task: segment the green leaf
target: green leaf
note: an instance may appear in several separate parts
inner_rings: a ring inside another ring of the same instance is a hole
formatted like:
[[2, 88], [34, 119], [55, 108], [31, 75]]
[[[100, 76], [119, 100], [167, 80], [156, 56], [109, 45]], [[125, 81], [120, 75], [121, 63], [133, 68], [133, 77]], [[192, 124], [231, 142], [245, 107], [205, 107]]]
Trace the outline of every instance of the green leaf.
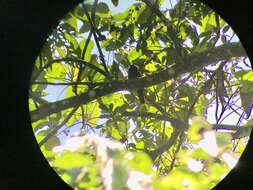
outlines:
[[133, 154], [133, 158], [130, 160], [129, 161], [129, 165], [135, 170], [142, 172], [146, 174], [151, 173], [152, 169], [152, 167], [153, 163], [151, 159], [146, 153], [142, 152], [136, 152]]
[[48, 82], [60, 82], [58, 81], [64, 82], [65, 80], [66, 73], [65, 70], [66, 72], [65, 68], [66, 70], [66, 65], [59, 62], [52, 64], [52, 69], [47, 71], [47, 76], [54, 76], [55, 78], [50, 77], [46, 77], [48, 78], [47, 81]]
[[55, 146], [60, 145], [60, 141], [58, 137], [54, 136], [52, 136], [45, 144], [46, 151], [47, 150], [52, 150]]
[[56, 48], [56, 49], [59, 54], [62, 58], [66, 57], [66, 53], [65, 50], [61, 49], [63, 48], [57, 47]]
[[67, 33], [64, 33], [65, 38], [68, 40], [74, 49], [75, 51], [77, 49], [79, 45], [76, 39], [71, 35]]
[[126, 166], [123, 162], [117, 161], [115, 161], [114, 164], [113, 172], [112, 177], [112, 190], [125, 190], [126, 188], [126, 184], [128, 176], [128, 171]]
[[84, 33], [90, 31], [91, 27], [90, 28], [90, 24], [87, 20], [83, 20], [82, 23], [82, 25], [79, 30], [80, 33]]
[[151, 14], [151, 11], [149, 7], [147, 5], [144, 10], [139, 14], [137, 21], [138, 24], [143, 24], [147, 22], [150, 18]]
[[[253, 90], [249, 92], [244, 92], [243, 90], [243, 86], [241, 90], [240, 89], [240, 94], [242, 106], [245, 113], [246, 113], [246, 114], [248, 118], [250, 114], [252, 109], [253, 101]], [[253, 88], [253, 82], [252, 84], [252, 90]]]
[[128, 16], [128, 11], [123, 11], [125, 12], [120, 12], [114, 15], [113, 17], [115, 21], [117, 24], [117, 25], [121, 25], [125, 20]]
[[118, 80], [120, 76], [121, 78], [123, 75], [121, 71], [120, 72], [119, 64], [117, 62], [113, 61], [111, 68], [110, 66], [110, 71], [115, 79]]
[[141, 142], [136, 143], [136, 149], [144, 149], [145, 144], [144, 141], [139, 141]]
[[114, 150], [109, 148], [107, 151], [108, 156], [113, 159], [116, 160], [123, 160], [124, 156], [125, 153], [121, 151], [117, 150]]
[[231, 135], [227, 133], [219, 132], [217, 133], [216, 134], [216, 138], [217, 144], [219, 147], [222, 146], [226, 146], [230, 144], [231, 142]]
[[199, 100], [198, 101], [195, 105], [194, 107], [194, 111], [197, 115], [198, 116], [204, 116], [209, 105], [209, 101], [210, 102], [205, 96], [200, 96]]
[[117, 49], [122, 46], [122, 43], [118, 41], [111, 39], [107, 40], [104, 40], [102, 44], [101, 43], [101, 48], [104, 48], [108, 51], [112, 51]]
[[189, 97], [192, 102], [195, 96], [196, 90], [195, 88], [187, 84], [183, 84], [183, 86], [182, 84], [180, 89], [179, 87], [179, 93], [178, 98], [187, 97]]
[[191, 125], [188, 131], [187, 135], [189, 139], [192, 143], [195, 143], [199, 141], [200, 139], [201, 141], [201, 136], [200, 131], [201, 129], [208, 130], [212, 129], [212, 125], [209, 123], [208, 122], [204, 117], [198, 116], [196, 116], [191, 119]]
[[[169, 176], [165, 176], [163, 177], [156, 178], [156, 180], [154, 180], [154, 189], [157, 190], [176, 190], [176, 188], [172, 188], [178, 185], [178, 180], [174, 181], [173, 182], [173, 178]], [[177, 179], [176, 177], [175, 179]], [[176, 181], [176, 185], [175, 183]]]
[[124, 44], [125, 44], [127, 40], [128, 40], [130, 36], [130, 32], [127, 30], [123, 29], [124, 30], [121, 30], [119, 39], [123, 45]]
[[233, 139], [238, 139], [250, 136], [252, 130], [253, 124], [253, 119], [251, 119], [251, 120], [247, 122], [248, 123], [243, 126], [238, 128], [238, 130], [233, 134], [233, 138], [231, 139], [235, 140]]
[[206, 160], [210, 159], [210, 157], [208, 153], [201, 148], [197, 148], [197, 149], [193, 151], [192, 155], [192, 159], [193, 158], [196, 160]]
[[[91, 127], [97, 124], [97, 123], [99, 119], [100, 114], [101, 114], [99, 106], [100, 105], [96, 102], [91, 102], [91, 103], [84, 105], [83, 108], [85, 114], [84, 115], [86, 119], [87, 123], [88, 122]], [[80, 114], [81, 112], [81, 107], [80, 109]]]
[[56, 167], [60, 167], [58, 168], [69, 170], [69, 169], [83, 167], [89, 165], [93, 163], [91, 156], [84, 155], [79, 153], [74, 153], [66, 151], [62, 153], [62, 155], [56, 158], [53, 165]]
[[109, 8], [107, 4], [103, 2], [101, 2], [97, 5], [96, 12], [97, 13], [103, 13], [104, 14], [109, 12]]
[[76, 18], [71, 15], [73, 14], [69, 14], [67, 18], [67, 19], [64, 20], [65, 22], [66, 23], [72, 27], [75, 31], [78, 31], [77, 20]]
[[215, 18], [215, 14], [214, 12], [206, 16], [202, 19], [202, 27], [201, 25], [200, 30], [201, 32], [214, 31], [215, 28], [217, 27]]
[[38, 134], [37, 133], [36, 138], [37, 142], [39, 142], [44, 139], [46, 135], [45, 132], [42, 132]]
[[132, 52], [131, 50], [128, 56], [129, 61], [131, 62], [136, 59], [143, 55], [141, 51], [137, 51], [135, 47], [133, 50], [132, 48]]
[[114, 139], [119, 141], [121, 138], [121, 136], [119, 130], [118, 130], [114, 127], [112, 127], [111, 130], [111, 137]]
[[[94, 43], [93, 41], [89, 41], [85, 54], [84, 60], [88, 62], [90, 62], [92, 57], [92, 53], [91, 53], [94, 47]], [[81, 51], [84, 51], [84, 47], [86, 44], [87, 40], [85, 39], [80, 42], [80, 47]]]
[[117, 7], [119, 2], [119, 0], [111, 0], [111, 1], [115, 7]]
[[32, 123], [32, 125], [34, 132], [38, 132], [36, 131], [40, 130], [44, 128], [47, 128], [49, 126], [50, 122], [48, 120], [42, 119], [44, 120], [40, 120], [34, 123]]
[[102, 97], [102, 101], [105, 105], [109, 105], [112, 104], [112, 110], [113, 112], [116, 108], [121, 106], [125, 104], [124, 103], [122, 96], [123, 97], [121, 93], [115, 93], [112, 95]]
[[251, 109], [253, 102], [253, 73], [250, 69], [250, 71], [240, 71], [235, 73], [235, 75], [238, 79], [241, 86], [240, 91], [240, 95], [242, 104], [244, 111], [247, 115], [247, 117], [248, 117], [251, 111]]

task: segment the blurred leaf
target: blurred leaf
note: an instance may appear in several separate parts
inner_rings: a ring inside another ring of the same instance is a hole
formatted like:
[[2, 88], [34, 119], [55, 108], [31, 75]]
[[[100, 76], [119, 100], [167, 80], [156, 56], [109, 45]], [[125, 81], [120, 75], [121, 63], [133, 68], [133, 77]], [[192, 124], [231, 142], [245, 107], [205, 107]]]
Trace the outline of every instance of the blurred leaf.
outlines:
[[193, 151], [192, 156], [193, 159], [200, 160], [206, 160], [210, 159], [210, 157], [208, 153], [201, 148], [197, 148], [197, 149]]
[[209, 105], [209, 101], [206, 97], [202, 95], [203, 96], [200, 96], [199, 100], [196, 104], [194, 108], [195, 114], [196, 112], [197, 116], [204, 116], [206, 112]]
[[114, 6], [117, 7], [119, 2], [119, 0], [111, 0]]
[[136, 143], [136, 149], [144, 149], [145, 144], [144, 141], [139, 141], [141, 142]]
[[101, 2], [97, 5], [96, 10], [96, 12], [100, 13], [104, 13], [104, 14], [109, 12], [109, 8], [107, 4], [103, 2]]
[[66, 53], [62, 48], [56, 47], [57, 51], [62, 58], [64, 58], [66, 55]]
[[217, 27], [215, 18], [215, 14], [213, 11], [213, 13], [206, 16], [202, 19], [202, 25], [200, 29], [202, 33], [203, 32], [212, 31]]
[[128, 172], [127, 168], [124, 164], [124, 163], [117, 161], [115, 161], [114, 164], [113, 168], [112, 181], [112, 190], [125, 190], [126, 188], [126, 184], [128, 176]]
[[216, 138], [217, 144], [219, 147], [224, 146], [226, 146], [230, 144], [231, 142], [231, 135], [227, 133], [219, 132], [217, 133], [216, 134]]
[[58, 137], [54, 136], [52, 136], [45, 144], [45, 148], [48, 150], [52, 150], [55, 146], [60, 145], [60, 141]]
[[200, 131], [202, 129], [207, 130], [205, 131], [212, 129], [212, 125], [211, 124], [207, 122], [205, 118], [200, 116], [196, 116], [192, 118], [191, 124], [189, 129], [187, 135], [191, 142], [194, 143], [199, 142], [197, 141], [201, 140], [201, 136]]
[[151, 15], [151, 11], [149, 7], [147, 6], [145, 6], [145, 8], [139, 15], [137, 21], [138, 24], [143, 24], [147, 22], [149, 21], [147, 20], [149, 20]]
[[137, 152], [133, 154], [133, 158], [130, 160], [129, 161], [129, 165], [135, 170], [140, 171], [146, 174], [150, 173], [152, 170], [152, 166], [153, 164], [151, 159], [146, 153], [142, 152]]
[[77, 24], [77, 19], [76, 18], [71, 15], [73, 14], [69, 14], [67, 18], [66, 20], [65, 18], [65, 23], [66, 23], [72, 27], [75, 31], [78, 31], [77, 27], [78, 29]]
[[141, 51], [137, 51], [134, 47], [134, 49], [132, 49], [132, 52], [131, 50], [128, 56], [129, 61], [131, 62], [136, 59], [143, 55]]
[[75, 51], [77, 49], [79, 45], [76, 39], [71, 35], [67, 33], [64, 33], [65, 38], [69, 41], [71, 45], [74, 49]]
[[174, 189], [171, 184], [175, 183], [173, 182], [172, 182], [171, 178], [168, 176], [163, 176], [165, 177], [161, 177], [159, 178], [154, 181], [154, 186], [155, 190], [167, 190], [171, 189], [169, 190], [174, 190]]
[[87, 20], [83, 20], [82, 23], [82, 24], [79, 30], [80, 33], [84, 33], [90, 31], [91, 27], [90, 29], [90, 24]]
[[57, 167], [68, 170], [68, 169], [75, 168], [83, 167], [89, 165], [93, 163], [93, 161], [91, 157], [86, 155], [86, 156], [82, 154], [79, 153], [75, 153], [66, 151], [62, 153], [62, 155], [56, 158], [53, 165], [56, 167]]
[[236, 72], [235, 75], [239, 80], [240, 84], [241, 84], [240, 93], [241, 100], [244, 111], [247, 115], [248, 118], [250, 114], [252, 109], [253, 101], [253, 72], [251, 71], [238, 71], [240, 72]]
[[244, 126], [238, 128], [238, 129], [233, 135], [233, 140], [236, 139], [244, 138], [245, 137], [250, 136], [251, 130], [252, 132], [253, 123], [253, 119], [249, 120]]

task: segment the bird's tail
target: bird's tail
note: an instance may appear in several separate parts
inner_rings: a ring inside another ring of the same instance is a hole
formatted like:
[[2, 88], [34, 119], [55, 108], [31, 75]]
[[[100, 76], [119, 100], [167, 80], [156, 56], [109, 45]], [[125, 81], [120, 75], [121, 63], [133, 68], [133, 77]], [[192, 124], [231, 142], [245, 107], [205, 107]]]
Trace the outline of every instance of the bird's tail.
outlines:
[[139, 99], [141, 104], [144, 104], [145, 103], [144, 90], [142, 89], [140, 89], [137, 91]]

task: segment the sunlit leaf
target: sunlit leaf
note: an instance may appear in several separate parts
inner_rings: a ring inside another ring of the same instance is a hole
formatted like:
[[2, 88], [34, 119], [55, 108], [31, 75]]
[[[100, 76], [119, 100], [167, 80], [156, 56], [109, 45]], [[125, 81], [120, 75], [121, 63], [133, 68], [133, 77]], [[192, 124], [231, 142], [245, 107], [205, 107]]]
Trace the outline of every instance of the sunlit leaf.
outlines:
[[87, 165], [92, 164], [93, 162], [92, 158], [90, 156], [86, 156], [79, 153], [66, 152], [66, 150], [62, 155], [56, 158], [53, 165], [56, 167], [62, 168], [63, 169], [67, 169], [83, 167]]
[[201, 129], [208, 130], [212, 129], [212, 125], [208, 123], [204, 117], [196, 116], [192, 118], [190, 127], [187, 134], [189, 139], [190, 139], [191, 142], [195, 143], [197, 142], [202, 138], [201, 135], [200, 131]]
[[53, 146], [54, 148], [55, 146], [60, 144], [60, 141], [58, 137], [54, 136], [50, 138], [45, 144], [45, 148], [48, 150], [52, 150]]
[[129, 161], [130, 166], [134, 169], [138, 171], [140, 171], [144, 173], [150, 173], [152, 170], [152, 163], [153, 165], [151, 158], [146, 154], [142, 152], [137, 152], [133, 154], [133, 158]]
[[77, 27], [78, 29], [77, 24], [77, 19], [76, 18], [71, 15], [73, 14], [70, 14], [65, 21], [65, 23], [69, 24], [69, 25], [75, 29], [75, 31], [77, 31]]
[[70, 42], [74, 49], [77, 49], [78, 45], [78, 43], [76, 39], [74, 37], [67, 33], [64, 33], [65, 38]]

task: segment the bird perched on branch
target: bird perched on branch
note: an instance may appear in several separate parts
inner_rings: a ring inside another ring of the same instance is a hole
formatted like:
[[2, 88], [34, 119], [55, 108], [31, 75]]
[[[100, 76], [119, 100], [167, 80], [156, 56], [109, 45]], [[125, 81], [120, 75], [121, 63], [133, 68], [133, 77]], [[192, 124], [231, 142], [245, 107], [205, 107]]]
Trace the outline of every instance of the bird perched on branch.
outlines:
[[[134, 65], [131, 65], [128, 71], [128, 79], [136, 79], [140, 77], [141, 77], [141, 75], [138, 68]], [[144, 92], [144, 88], [140, 88], [142, 89], [138, 89], [137, 92], [139, 99], [141, 104], [144, 104], [145, 103]]]

